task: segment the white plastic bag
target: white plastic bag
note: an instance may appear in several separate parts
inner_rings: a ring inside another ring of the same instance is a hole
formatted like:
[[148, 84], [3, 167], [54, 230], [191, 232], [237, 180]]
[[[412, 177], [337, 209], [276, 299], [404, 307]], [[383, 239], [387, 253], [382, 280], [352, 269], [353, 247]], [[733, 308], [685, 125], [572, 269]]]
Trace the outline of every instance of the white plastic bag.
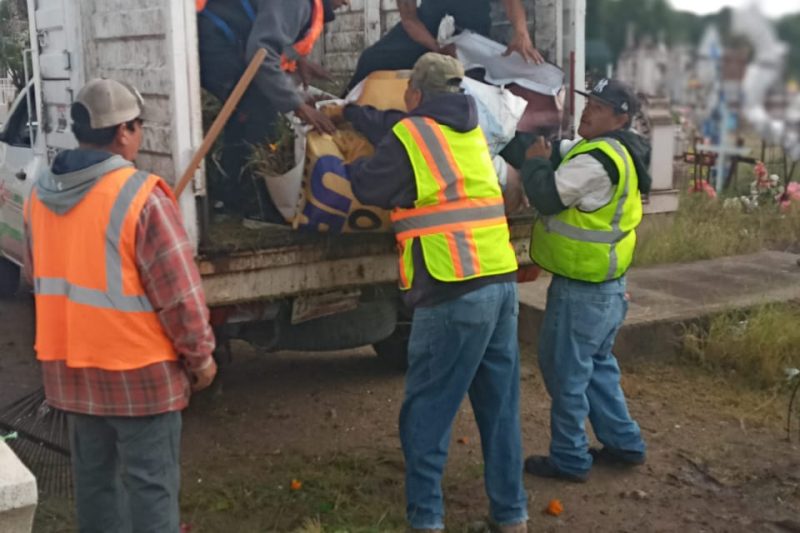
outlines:
[[527, 106], [526, 100], [513, 94], [507, 89], [486, 84], [466, 77], [461, 85], [465, 92], [475, 99], [478, 112], [479, 123], [487, 139], [491, 155], [495, 156], [511, 141], [515, 134], [518, 123], [524, 113]]
[[289, 119], [295, 134], [294, 151], [294, 157], [295, 165], [286, 173], [279, 175], [263, 175], [268, 191], [275, 205], [283, 217], [290, 223], [294, 220], [301, 197], [301, 193], [306, 151], [306, 127], [300, 123], [296, 117], [289, 115]]
[[[476, 100], [479, 122], [487, 138], [492, 156], [497, 155], [511, 140], [515, 135], [517, 124], [523, 115], [528, 104], [526, 100], [513, 94], [509, 90], [477, 81], [470, 78], [464, 78], [461, 85], [465, 92]], [[345, 103], [355, 103], [362, 97], [366, 79], [355, 86], [345, 98]]]

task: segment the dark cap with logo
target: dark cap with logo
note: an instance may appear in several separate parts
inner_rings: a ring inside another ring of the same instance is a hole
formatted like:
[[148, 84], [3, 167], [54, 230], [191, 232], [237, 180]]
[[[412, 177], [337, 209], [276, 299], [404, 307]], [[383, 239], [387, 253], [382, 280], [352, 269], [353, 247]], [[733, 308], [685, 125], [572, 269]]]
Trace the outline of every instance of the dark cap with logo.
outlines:
[[639, 102], [632, 88], [628, 85], [618, 80], [608, 79], [604, 78], [597, 82], [590, 92], [578, 91], [577, 89], [575, 92], [587, 97], [595, 98], [612, 107], [618, 113], [627, 113], [632, 116], [639, 110]]

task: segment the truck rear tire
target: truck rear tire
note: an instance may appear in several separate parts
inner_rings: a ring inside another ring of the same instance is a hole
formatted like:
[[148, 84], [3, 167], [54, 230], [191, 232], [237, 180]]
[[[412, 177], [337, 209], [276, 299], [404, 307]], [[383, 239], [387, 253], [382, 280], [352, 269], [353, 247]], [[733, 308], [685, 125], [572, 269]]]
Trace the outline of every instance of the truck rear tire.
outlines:
[[9, 298], [14, 296], [18, 291], [20, 283], [20, 267], [14, 263], [4, 258], [0, 258], [0, 298]]
[[377, 342], [372, 345], [379, 360], [388, 366], [400, 370], [405, 370], [408, 365], [408, 343], [410, 336], [410, 324], [399, 322], [394, 332], [387, 338]]

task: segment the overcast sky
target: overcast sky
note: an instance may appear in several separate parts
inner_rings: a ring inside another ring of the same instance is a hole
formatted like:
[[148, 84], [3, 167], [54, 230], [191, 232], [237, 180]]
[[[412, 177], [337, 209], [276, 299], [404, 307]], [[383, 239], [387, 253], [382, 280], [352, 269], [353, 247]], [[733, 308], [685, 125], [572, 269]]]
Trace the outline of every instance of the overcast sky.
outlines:
[[[690, 11], [701, 14], [714, 13], [725, 7], [742, 7], [750, 4], [752, 0], [669, 0], [675, 9]], [[792, 13], [800, 11], [800, 3], [796, 0], [760, 0], [759, 4], [766, 14], [772, 17], [776, 17], [788, 13]]]

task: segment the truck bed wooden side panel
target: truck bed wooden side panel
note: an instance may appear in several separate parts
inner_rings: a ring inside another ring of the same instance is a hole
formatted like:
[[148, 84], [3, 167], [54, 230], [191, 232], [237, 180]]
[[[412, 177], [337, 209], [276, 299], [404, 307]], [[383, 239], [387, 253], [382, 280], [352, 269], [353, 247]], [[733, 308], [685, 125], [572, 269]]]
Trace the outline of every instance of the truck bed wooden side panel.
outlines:
[[[310, 294], [377, 284], [395, 284], [398, 278], [396, 249], [393, 234], [365, 234], [333, 235], [300, 233], [287, 229], [277, 228], [270, 232], [272, 245], [249, 251], [211, 251], [200, 257], [199, 264], [209, 306], [229, 305], [259, 300], [269, 300], [301, 294]], [[512, 242], [520, 265], [530, 264], [528, 249], [532, 218], [526, 216], [512, 218], [511, 227]]]

